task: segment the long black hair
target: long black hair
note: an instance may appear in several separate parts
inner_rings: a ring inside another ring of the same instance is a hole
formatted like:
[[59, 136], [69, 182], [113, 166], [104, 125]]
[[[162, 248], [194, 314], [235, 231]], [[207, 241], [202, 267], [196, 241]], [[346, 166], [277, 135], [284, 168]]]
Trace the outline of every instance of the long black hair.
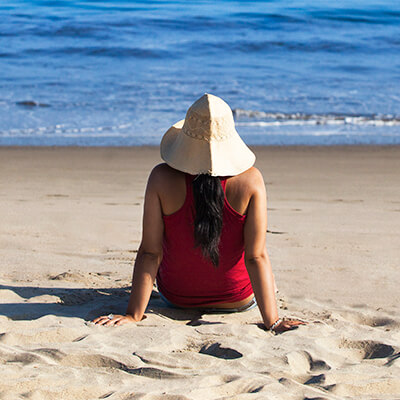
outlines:
[[193, 181], [193, 190], [195, 210], [194, 227], [194, 233], [195, 245], [201, 248], [204, 257], [209, 258], [216, 268], [219, 264], [219, 245], [222, 227], [224, 200], [224, 192], [221, 185], [220, 179], [206, 174], [199, 174]]

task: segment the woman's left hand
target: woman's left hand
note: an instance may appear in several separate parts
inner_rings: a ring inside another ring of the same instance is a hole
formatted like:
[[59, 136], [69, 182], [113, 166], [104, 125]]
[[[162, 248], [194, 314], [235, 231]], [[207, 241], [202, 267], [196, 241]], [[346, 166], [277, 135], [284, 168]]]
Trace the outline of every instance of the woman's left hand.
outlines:
[[273, 329], [273, 332], [277, 333], [277, 334], [296, 329], [301, 325], [305, 325], [308, 323], [307, 322], [299, 320], [293, 319], [282, 319], [280, 323]]
[[110, 326], [119, 326], [127, 323], [136, 322], [134, 318], [130, 315], [115, 315], [111, 314], [106, 316], [101, 316], [93, 320], [92, 322], [97, 325]]

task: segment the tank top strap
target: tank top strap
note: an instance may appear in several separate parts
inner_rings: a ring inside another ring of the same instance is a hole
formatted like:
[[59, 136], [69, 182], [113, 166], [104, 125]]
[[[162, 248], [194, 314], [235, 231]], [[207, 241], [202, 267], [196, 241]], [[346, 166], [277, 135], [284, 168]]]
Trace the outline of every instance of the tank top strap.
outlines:
[[186, 190], [186, 196], [185, 203], [186, 203], [190, 202], [193, 197], [192, 184], [192, 183], [195, 178], [196, 177], [185, 172]]
[[221, 186], [222, 186], [224, 193], [225, 195], [226, 191], [226, 186], [227, 178], [225, 177], [220, 177]]

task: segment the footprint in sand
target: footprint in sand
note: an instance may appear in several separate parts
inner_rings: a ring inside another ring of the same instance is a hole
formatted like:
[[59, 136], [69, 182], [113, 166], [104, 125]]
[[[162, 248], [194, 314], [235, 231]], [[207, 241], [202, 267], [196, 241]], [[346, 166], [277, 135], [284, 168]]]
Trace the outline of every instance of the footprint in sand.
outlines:
[[325, 383], [326, 379], [326, 375], [324, 374], [319, 374], [321, 375], [317, 375], [313, 376], [307, 380], [304, 384], [309, 385], [317, 384], [320, 385]]
[[222, 347], [220, 343], [216, 343], [209, 345], [205, 345], [200, 349], [199, 353], [209, 355], [217, 358], [226, 359], [235, 359], [243, 357], [243, 354], [234, 349]]
[[325, 361], [316, 359], [307, 351], [294, 351], [286, 355], [286, 360], [287, 364], [291, 367], [293, 373], [300, 375], [309, 373], [311, 371], [330, 370], [331, 368]]
[[355, 340], [342, 339], [339, 343], [338, 347], [341, 349], [346, 349], [353, 350], [354, 354], [356, 354], [356, 358], [363, 359], [375, 359], [386, 358], [393, 354], [395, 350], [392, 346], [388, 345], [378, 342], [370, 340], [355, 341]]
[[332, 350], [332, 351], [343, 352], [350, 358], [351, 358], [357, 361], [387, 358], [395, 353], [395, 348], [393, 346], [371, 340], [362, 340], [360, 341], [343, 338], [341, 339], [321, 339], [317, 341], [320, 344]]
[[338, 316], [352, 323], [364, 325], [372, 327], [380, 327], [395, 328], [400, 326], [400, 323], [393, 319], [389, 317], [383, 316], [372, 316], [366, 315], [362, 312], [352, 311], [343, 311], [339, 313], [338, 312]]

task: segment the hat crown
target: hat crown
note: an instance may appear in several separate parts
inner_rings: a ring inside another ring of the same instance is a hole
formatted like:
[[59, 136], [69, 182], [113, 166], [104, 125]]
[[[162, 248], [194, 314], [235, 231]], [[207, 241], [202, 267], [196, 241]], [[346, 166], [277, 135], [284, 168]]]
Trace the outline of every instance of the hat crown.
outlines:
[[185, 135], [198, 139], [209, 141], [221, 141], [230, 137], [235, 131], [235, 126], [232, 112], [228, 104], [219, 97], [206, 93], [201, 97], [187, 110], [185, 121], [182, 130]]
[[160, 153], [162, 158], [168, 165], [177, 170], [194, 175], [201, 174], [208, 174], [212, 176], [232, 176], [237, 175], [250, 168], [255, 163], [255, 155], [246, 145], [236, 131], [232, 112], [228, 104], [218, 97], [206, 93], [188, 109], [185, 120], [181, 120], [174, 124], [163, 136], [160, 147]]

